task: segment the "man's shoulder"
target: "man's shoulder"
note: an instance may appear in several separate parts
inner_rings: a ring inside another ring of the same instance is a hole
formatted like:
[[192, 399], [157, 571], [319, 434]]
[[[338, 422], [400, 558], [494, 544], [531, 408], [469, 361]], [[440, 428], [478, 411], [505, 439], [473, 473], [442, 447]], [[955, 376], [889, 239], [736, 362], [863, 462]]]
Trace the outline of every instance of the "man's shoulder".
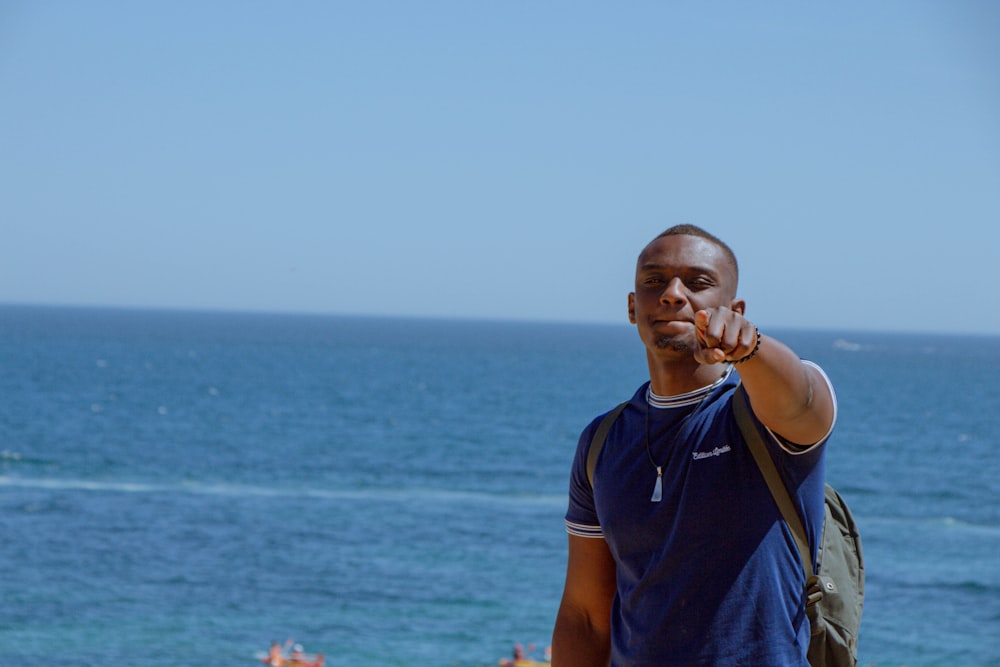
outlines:
[[584, 435], [591, 437], [595, 434], [599, 426], [608, 418], [614, 417], [616, 422], [624, 411], [641, 410], [644, 403], [646, 394], [649, 384], [648, 380], [640, 386], [632, 396], [600, 413], [592, 419], [584, 430]]

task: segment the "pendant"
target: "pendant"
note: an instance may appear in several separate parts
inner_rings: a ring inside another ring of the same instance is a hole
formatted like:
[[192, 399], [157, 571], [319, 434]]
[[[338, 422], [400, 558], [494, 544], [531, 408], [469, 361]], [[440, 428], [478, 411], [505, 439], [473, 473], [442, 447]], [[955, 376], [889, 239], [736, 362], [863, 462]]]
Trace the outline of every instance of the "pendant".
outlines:
[[651, 502], [660, 502], [662, 499], [662, 467], [659, 466], [656, 468], [657, 472], [657, 477], [652, 495], [650, 499]]

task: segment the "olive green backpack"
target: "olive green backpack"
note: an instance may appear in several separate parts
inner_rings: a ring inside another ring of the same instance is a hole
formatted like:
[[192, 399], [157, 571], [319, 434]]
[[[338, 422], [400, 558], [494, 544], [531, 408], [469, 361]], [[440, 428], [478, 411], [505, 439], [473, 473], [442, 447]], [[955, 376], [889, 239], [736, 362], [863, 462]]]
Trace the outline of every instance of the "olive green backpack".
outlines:
[[[830, 484], [825, 486], [825, 516], [818, 556], [818, 571], [814, 571], [808, 541], [802, 522], [752, 417], [745, 391], [740, 385], [734, 394], [733, 404], [736, 421], [783, 517], [797, 544], [806, 579], [807, 601], [806, 611], [811, 625], [811, 638], [807, 656], [811, 667], [854, 667], [857, 663], [857, 647], [864, 595], [864, 565], [859, 531], [852, 514], [839, 493]], [[595, 432], [588, 451], [587, 472], [591, 486], [597, 459], [612, 425], [627, 403], [622, 403], [606, 415]]]

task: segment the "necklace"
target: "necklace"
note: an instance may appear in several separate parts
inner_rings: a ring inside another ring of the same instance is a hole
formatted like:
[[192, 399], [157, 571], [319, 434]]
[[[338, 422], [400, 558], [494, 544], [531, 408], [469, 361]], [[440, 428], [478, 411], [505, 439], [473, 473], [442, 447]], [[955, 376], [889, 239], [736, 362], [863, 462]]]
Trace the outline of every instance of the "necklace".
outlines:
[[[651, 386], [647, 388], [647, 394], [645, 420], [646, 451], [647, 455], [657, 474], [653, 492], [650, 501], [655, 502], [662, 502], [662, 471], [678, 439], [686, 424], [697, 411], [708, 396], [731, 376], [733, 370], [732, 366], [728, 366], [723, 376], [708, 386], [683, 394], [667, 397], [661, 397], [653, 394]], [[689, 413], [681, 419], [671, 440], [666, 450], [666, 457], [662, 465], [658, 464], [653, 456], [650, 443], [649, 416], [651, 404], [661, 407], [678, 407], [689, 404], [694, 401], [694, 406]]]
[[646, 403], [645, 425], [646, 435], [646, 449], [648, 458], [655, 469], [657, 475], [652, 495], [649, 502], [660, 502], [662, 499], [662, 471], [667, 462], [672, 450], [685, 426], [692, 416], [697, 412], [707, 395], [705, 395], [697, 402], [692, 410], [682, 418], [677, 427], [673, 437], [670, 441], [666, 451], [664, 463], [658, 465], [652, 453], [650, 443], [649, 418], [650, 407], [648, 399]]

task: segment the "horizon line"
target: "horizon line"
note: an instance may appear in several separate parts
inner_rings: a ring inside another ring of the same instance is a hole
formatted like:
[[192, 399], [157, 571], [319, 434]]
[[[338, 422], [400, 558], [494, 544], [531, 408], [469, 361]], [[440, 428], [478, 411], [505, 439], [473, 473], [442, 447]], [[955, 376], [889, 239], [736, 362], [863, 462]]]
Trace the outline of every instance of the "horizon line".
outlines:
[[[581, 320], [519, 316], [480, 316], [472, 315], [385, 313], [314, 310], [268, 309], [209, 306], [157, 306], [129, 304], [92, 304], [16, 301], [0, 301], [0, 308], [49, 309], [189, 314], [198, 315], [229, 315], [345, 318], [350, 319], [389, 319], [427, 321], [445, 321], [475, 323], [493, 323], [627, 327], [635, 326], [624, 320], [620, 323], [604, 320]], [[812, 333], [825, 333], [849, 335], [866, 334], [919, 336], [923, 335], [992, 338], [1000, 338], [1000, 332], [964, 332], [933, 330], [871, 329], [852, 327], [837, 328], [819, 325], [799, 325], [775, 324], [766, 326], [774, 331]]]

